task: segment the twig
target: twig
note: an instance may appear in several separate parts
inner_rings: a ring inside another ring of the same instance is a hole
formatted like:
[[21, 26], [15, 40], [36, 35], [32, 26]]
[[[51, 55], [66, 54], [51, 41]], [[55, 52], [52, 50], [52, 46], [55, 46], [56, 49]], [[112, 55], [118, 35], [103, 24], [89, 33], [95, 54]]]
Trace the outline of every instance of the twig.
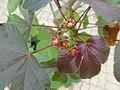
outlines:
[[90, 5], [85, 11], [76, 22], [75, 26], [78, 22], [79, 22], [84, 15], [88, 10], [90, 7]]
[[55, 12], [53, 8], [52, 3], [48, 4], [50, 5], [50, 8], [53, 14], [53, 15], [55, 19]]
[[[118, 41], [120, 41], [120, 40], [114, 39], [107, 37], [103, 36], [102, 38], [109, 40]], [[91, 36], [92, 37], [94, 35], [86, 34], [80, 34], [80, 33], [77, 35], [86, 36]]]
[[78, 25], [78, 30], [81, 26], [81, 25], [87, 14], [91, 8], [91, 6], [89, 6], [86, 10], [81, 21], [79, 27]]
[[40, 49], [37, 50], [30, 53], [30, 55], [31, 55], [38, 52], [48, 48], [54, 45], [51, 45], [53, 44], [49, 45]]
[[46, 27], [53, 28], [57, 28], [61, 29], [61, 27], [55, 26], [41, 25], [31, 24], [27, 24], [25, 25], [32, 26], [37, 26]]
[[85, 29], [94, 28], [98, 27], [99, 28], [104, 28], [101, 26], [90, 26], [90, 27], [77, 29], [78, 31], [81, 30]]
[[61, 7], [58, 0], [54, 0], [54, 1], [56, 4], [58, 8], [58, 9], [65, 20], [67, 20], [65, 16], [61, 10]]

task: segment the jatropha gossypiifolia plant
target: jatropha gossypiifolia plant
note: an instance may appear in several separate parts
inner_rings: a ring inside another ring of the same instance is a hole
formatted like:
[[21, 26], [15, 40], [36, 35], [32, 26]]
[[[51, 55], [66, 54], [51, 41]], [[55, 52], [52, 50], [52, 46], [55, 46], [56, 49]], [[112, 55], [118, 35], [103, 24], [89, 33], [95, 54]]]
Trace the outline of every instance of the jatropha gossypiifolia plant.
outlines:
[[[49, 90], [52, 88], [58, 88], [62, 85], [69, 87], [73, 82], [77, 83], [82, 79], [91, 78], [99, 73], [101, 69], [101, 64], [103, 64], [107, 61], [109, 54], [110, 50], [110, 46], [116, 46], [114, 58], [114, 74], [116, 79], [120, 82], [120, 56], [119, 58], [120, 50], [120, 40], [116, 39], [120, 30], [120, 9], [118, 0], [111, 1], [108, 0], [72, 0], [65, 1], [67, 2], [61, 6], [60, 0], [34, 0], [36, 1], [28, 0], [20, 0], [16, 1], [12, 0], [9, 0], [7, 8], [9, 13], [7, 24], [1, 24], [0, 27], [0, 90], [3, 90], [7, 85], [12, 90]], [[48, 4], [49, 2], [50, 6], [54, 14], [54, 23], [57, 25], [55, 26], [44, 25], [46, 24], [39, 25], [39, 21], [35, 13], [39, 9], [43, 7]], [[95, 11], [94, 18], [97, 18], [97, 22], [93, 24], [89, 17], [93, 15], [88, 16], [88, 13], [92, 11], [92, 9]], [[98, 31], [98, 35], [92, 35], [84, 31], [84, 29], [95, 30], [91, 28], [96, 28], [97, 26]], [[12, 13], [18, 8], [20, 10], [22, 17]], [[58, 11], [54, 11], [51, 1], [55, 3], [58, 7]], [[86, 7], [86, 4], [88, 4], [88, 8], [83, 11], [81, 9], [77, 11], [77, 9]], [[79, 1], [80, 6], [72, 6]]]

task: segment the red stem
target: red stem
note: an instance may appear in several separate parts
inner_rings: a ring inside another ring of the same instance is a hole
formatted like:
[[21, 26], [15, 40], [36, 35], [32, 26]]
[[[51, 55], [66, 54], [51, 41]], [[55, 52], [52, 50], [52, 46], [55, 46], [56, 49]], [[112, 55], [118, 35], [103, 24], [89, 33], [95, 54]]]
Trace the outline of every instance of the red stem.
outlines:
[[38, 26], [45, 27], [56, 28], [61, 28], [57, 26], [52, 26], [44, 25], [40, 25], [30, 24], [26, 24], [29, 26]]
[[37, 50], [30, 53], [30, 55], [31, 55], [38, 52], [48, 48], [54, 45], [51, 45], [53, 44], [49, 45], [40, 49]]
[[17, 60], [10, 65], [1, 72], [4, 72], [10, 68], [14, 65], [18, 63], [20, 61], [27, 57], [27, 55], [26, 55], [21, 58]]

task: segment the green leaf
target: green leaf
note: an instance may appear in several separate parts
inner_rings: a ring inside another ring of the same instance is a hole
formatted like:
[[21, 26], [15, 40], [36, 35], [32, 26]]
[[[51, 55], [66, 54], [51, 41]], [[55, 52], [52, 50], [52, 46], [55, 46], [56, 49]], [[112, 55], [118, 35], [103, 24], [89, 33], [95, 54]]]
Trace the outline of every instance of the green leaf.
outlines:
[[67, 12], [65, 16], [66, 18], [70, 18], [71, 17], [71, 13], [69, 12]]
[[47, 5], [51, 0], [25, 0], [23, 7], [26, 9], [30, 10], [31, 11], [36, 11], [41, 8]]
[[58, 72], [55, 72], [52, 78], [52, 81], [59, 81], [60, 75], [62, 75]]
[[115, 50], [114, 59], [114, 75], [116, 79], [116, 80], [120, 82], [120, 41], [116, 46]]
[[75, 80], [79, 80], [80, 78], [79, 74], [75, 73], [71, 73], [73, 74], [69, 74], [70, 77]]
[[59, 80], [62, 84], [67, 82], [67, 74], [63, 73], [61, 73], [59, 79]]
[[120, 0], [104, 0], [107, 2], [112, 5], [117, 5]]
[[80, 40], [84, 41], [85, 42], [92, 36], [88, 36], [90, 35], [85, 32], [81, 32], [79, 36]]
[[47, 60], [49, 61], [44, 61], [40, 62], [40, 66], [43, 68], [52, 68], [56, 67], [56, 61], [54, 60]]
[[28, 10], [24, 8], [23, 8], [22, 4], [20, 7], [19, 5], [19, 9], [22, 15], [26, 21], [30, 21], [31, 15], [32, 12], [31, 12]]
[[76, 12], [74, 12], [74, 17], [73, 17], [76, 22], [80, 17], [78, 13]]
[[62, 84], [67, 88], [69, 88], [72, 84], [71, 79], [69, 75], [67, 75], [68, 79], [66, 83]]
[[[39, 49], [51, 44], [51, 37], [47, 30], [39, 30], [38, 34], [39, 36], [38, 37], [40, 41], [37, 46], [37, 49]], [[49, 57], [49, 61], [50, 60], [57, 57], [58, 53], [58, 48], [56, 47], [50, 47], [44, 50], [40, 51], [40, 53], [45, 54]]]
[[78, 80], [76, 76], [78, 75], [77, 74], [73, 75], [69, 74], [67, 74], [67, 82], [63, 84], [66, 88], [70, 87], [72, 84], [73, 83], [79, 83], [80, 81], [80, 77]]
[[89, 20], [88, 16], [85, 16], [85, 19], [83, 21], [83, 27], [84, 29], [87, 28], [88, 24], [89, 24]]
[[8, 19], [8, 23], [16, 25], [16, 26], [21, 33], [23, 35], [25, 40], [28, 41], [31, 28], [31, 27], [32, 26], [27, 24], [31, 24], [33, 20], [34, 14], [35, 13], [29, 12], [29, 19], [27, 20], [25, 20], [18, 16], [14, 14], [9, 16]]
[[[35, 26], [31, 28], [31, 32], [30, 33], [33, 37], [37, 35], [38, 35], [38, 30], [41, 28], [37, 27], [35, 27]], [[39, 22], [37, 17], [35, 16], [34, 16], [32, 24], [40, 25], [39, 24]]]
[[29, 23], [20, 17], [14, 14], [9, 16], [8, 17], [8, 23], [16, 25], [16, 26], [21, 33], [23, 35], [26, 31], [27, 30], [31, 27], [27, 25]]
[[9, 13], [11, 13], [16, 10], [16, 9], [20, 3], [22, 1], [20, 0], [9, 0], [7, 7]]
[[59, 88], [61, 85], [62, 84], [58, 81], [51, 81], [51, 85], [50, 88]]
[[49, 80], [47, 75], [42, 68], [40, 68], [39, 64], [34, 56], [25, 54], [24, 52], [28, 53], [28, 49], [26, 44], [21, 35], [18, 31], [16, 27], [14, 25], [8, 24], [4, 24], [0, 25], [0, 59], [0, 90], [3, 90], [6, 86], [7, 84], [11, 82], [12, 88], [11, 90], [45, 90], [46, 86], [50, 85], [49, 84]]
[[[97, 21], [96, 24], [102, 26], [104, 26], [109, 23], [110, 22], [108, 22], [105, 20], [100, 16], [99, 16]], [[98, 28], [98, 33], [100, 36], [104, 36], [103, 29], [104, 28]]]

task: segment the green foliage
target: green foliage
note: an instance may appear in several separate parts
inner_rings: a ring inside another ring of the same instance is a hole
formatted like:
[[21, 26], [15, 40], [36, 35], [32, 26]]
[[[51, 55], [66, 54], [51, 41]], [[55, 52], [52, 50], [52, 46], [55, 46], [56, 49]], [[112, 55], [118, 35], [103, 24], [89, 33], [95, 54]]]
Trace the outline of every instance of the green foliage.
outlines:
[[[33, 27], [32, 26], [31, 31], [30, 33], [33, 37], [38, 35], [38, 30], [42, 29], [39, 27]], [[34, 15], [32, 24], [40, 25], [39, 24], [39, 22], [37, 17], [35, 16]]]
[[89, 23], [89, 17], [87, 16], [85, 16], [85, 19], [83, 21], [83, 28], [87, 28], [87, 27]]
[[[51, 41], [51, 36], [50, 35], [46, 29], [42, 28], [40, 31], [39, 29], [38, 36], [39, 34], [38, 38], [40, 41], [37, 46], [37, 49], [43, 48], [45, 46], [50, 45], [52, 40]], [[39, 53], [42, 53], [48, 55], [49, 59], [52, 59], [57, 57], [58, 53], [58, 48], [56, 47], [51, 47], [49, 48], [48, 48], [44, 50], [43, 50]]]
[[[51, 88], [56, 88], [57, 87], [58, 88], [62, 85], [66, 87], [67, 88], [73, 84], [71, 83], [76, 83], [80, 82], [80, 76], [76, 73], [71, 74], [67, 74], [63, 73], [55, 72], [54, 75], [53, 74], [51, 81], [52, 79], [51, 83], [52, 81]], [[54, 85], [55, 85], [55, 86], [54, 87]]]
[[85, 32], [81, 32], [79, 36], [80, 40], [86, 42], [88, 40], [90, 40], [88, 39], [92, 37], [90, 36], [88, 36], [90, 35]]
[[76, 22], [80, 17], [79, 14], [76, 12], [72, 13], [74, 14], [73, 18]]
[[119, 55], [120, 49], [120, 43], [118, 43], [115, 49], [114, 62], [114, 73], [116, 79], [118, 79], [116, 80], [120, 82], [120, 72], [119, 74], [120, 70], [120, 59]]
[[26, 9], [30, 10], [31, 11], [36, 11], [41, 8], [48, 4], [51, 0], [25, 0], [23, 7]]
[[79, 14], [76, 12], [70, 13], [72, 12], [67, 12], [65, 16], [67, 17], [65, 18], [69, 18], [67, 19], [71, 18], [75, 20], [76, 21], [80, 18]]
[[7, 8], [9, 13], [11, 13], [16, 10], [16, 9], [22, 0], [9, 0]]
[[26, 25], [29, 23], [23, 19], [15, 14], [12, 15], [9, 15], [8, 18], [8, 23], [16, 25], [16, 26], [21, 33], [22, 35], [28, 30], [30, 26]]
[[[110, 22], [108, 22], [105, 20], [100, 16], [99, 16], [97, 21], [96, 24], [99, 25], [104, 26], [109, 23]], [[104, 36], [103, 32], [103, 28], [99, 27], [101, 28], [98, 27], [98, 33], [100, 36]]]
[[117, 5], [118, 4], [120, 0], [104, 0], [110, 4], [115, 5]]

